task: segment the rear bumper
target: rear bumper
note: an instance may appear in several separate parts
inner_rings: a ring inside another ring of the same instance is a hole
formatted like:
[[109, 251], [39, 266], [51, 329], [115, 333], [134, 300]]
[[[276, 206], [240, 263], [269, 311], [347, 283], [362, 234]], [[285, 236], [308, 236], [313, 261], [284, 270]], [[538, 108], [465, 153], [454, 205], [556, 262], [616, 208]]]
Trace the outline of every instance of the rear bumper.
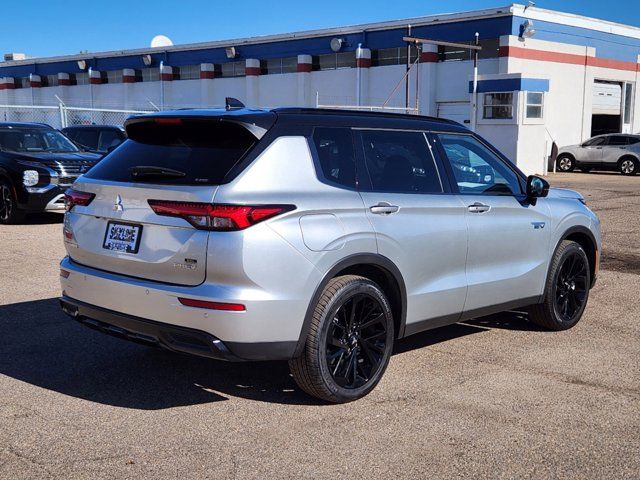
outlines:
[[[60, 277], [65, 311], [85, 325], [131, 340], [160, 346], [173, 350], [213, 358], [228, 360], [284, 360], [294, 357], [309, 299], [274, 298], [269, 296], [268, 292], [244, 288], [235, 290], [229, 287], [205, 283], [194, 287], [179, 286], [138, 279], [102, 271], [78, 264], [67, 257], [61, 263], [61, 268], [70, 273], [66, 278]], [[198, 299], [229, 303], [240, 303], [246, 306], [246, 311], [224, 311], [190, 307], [180, 303], [178, 298]], [[188, 346], [176, 338], [185, 339], [184, 334], [191, 338]]]
[[232, 354], [226, 346], [217, 338], [207, 333], [198, 330], [171, 325], [131, 316], [84, 303], [63, 295], [60, 299], [60, 304], [64, 312], [82, 324], [88, 327], [110, 335], [143, 344], [159, 346], [174, 351], [227, 361], [237, 361], [242, 360]]

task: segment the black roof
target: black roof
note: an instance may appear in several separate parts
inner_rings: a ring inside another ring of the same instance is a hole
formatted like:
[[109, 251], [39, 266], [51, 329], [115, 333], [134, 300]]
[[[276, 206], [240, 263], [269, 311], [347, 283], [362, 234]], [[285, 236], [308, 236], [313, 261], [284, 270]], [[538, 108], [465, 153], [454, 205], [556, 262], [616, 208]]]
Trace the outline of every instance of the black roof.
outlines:
[[0, 122], [0, 128], [4, 127], [13, 128], [26, 128], [47, 129], [54, 129], [49, 125], [44, 123], [26, 122]]
[[63, 128], [62, 130], [75, 129], [89, 129], [93, 128], [106, 129], [116, 129], [122, 131], [123, 129], [122, 127], [113, 125], [104, 125], [91, 124], [87, 125], [71, 125]]
[[199, 108], [157, 112], [130, 117], [125, 123], [125, 128], [132, 124], [149, 118], [166, 117], [199, 118], [216, 118], [243, 124], [251, 130], [257, 128], [256, 135], [259, 139], [276, 121], [290, 125], [307, 126], [322, 125], [369, 128], [386, 128], [454, 131], [459, 132], [469, 132], [466, 127], [452, 120], [426, 116], [397, 113], [298, 107], [286, 107], [269, 110], [261, 109], [240, 108], [227, 110]]

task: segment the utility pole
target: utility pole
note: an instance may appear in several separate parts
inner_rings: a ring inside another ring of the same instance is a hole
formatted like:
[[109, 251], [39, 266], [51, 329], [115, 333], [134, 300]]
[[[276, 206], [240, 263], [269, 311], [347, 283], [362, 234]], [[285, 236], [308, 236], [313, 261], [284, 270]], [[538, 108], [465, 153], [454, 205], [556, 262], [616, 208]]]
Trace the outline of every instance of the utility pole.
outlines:
[[[411, 61], [411, 43], [407, 43], [407, 56], [405, 82], [405, 106], [406, 110], [405, 113], [409, 111], [410, 103], [410, 83], [409, 72], [412, 66]], [[408, 35], [410, 38], [412, 31], [411, 24], [407, 26]]]

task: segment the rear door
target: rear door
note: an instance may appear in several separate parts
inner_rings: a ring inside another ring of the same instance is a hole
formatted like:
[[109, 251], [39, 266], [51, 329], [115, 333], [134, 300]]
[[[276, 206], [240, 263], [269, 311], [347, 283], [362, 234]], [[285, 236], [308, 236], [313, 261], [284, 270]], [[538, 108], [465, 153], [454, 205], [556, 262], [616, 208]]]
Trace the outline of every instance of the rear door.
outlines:
[[72, 260], [90, 267], [140, 278], [182, 285], [197, 285], [204, 281], [206, 273], [208, 232], [197, 228], [184, 218], [157, 215], [150, 205], [150, 200], [180, 202], [183, 207], [212, 203], [218, 185], [227, 181], [226, 176], [257, 142], [257, 138], [240, 124], [198, 119], [173, 119], [169, 121], [149, 119], [129, 127], [129, 140], [106, 157], [74, 185], [74, 189], [94, 196], [88, 205], [75, 205], [65, 218], [65, 235], [67, 250]]
[[615, 168], [619, 159], [626, 153], [629, 145], [629, 137], [625, 135], [609, 135], [606, 147], [603, 148], [602, 166], [606, 168]]
[[439, 152], [449, 163], [449, 169], [458, 191], [458, 197], [464, 206], [469, 237], [466, 267], [468, 290], [464, 311], [476, 313], [487, 307], [501, 306], [505, 308], [524, 299], [534, 299], [541, 295], [547, 272], [550, 235], [548, 205], [544, 199], [539, 199], [535, 205], [525, 202], [519, 178], [511, 166], [471, 134], [440, 133], [436, 137]]
[[426, 134], [419, 131], [379, 130], [358, 130], [356, 143], [369, 178], [367, 183], [361, 182], [360, 189], [368, 217], [375, 230], [379, 253], [394, 262], [402, 272], [407, 292], [407, 307], [406, 334], [457, 321], [463, 307], [466, 293], [465, 265], [467, 246], [467, 236], [464, 207], [456, 196], [451, 194], [448, 184], [433, 154]]

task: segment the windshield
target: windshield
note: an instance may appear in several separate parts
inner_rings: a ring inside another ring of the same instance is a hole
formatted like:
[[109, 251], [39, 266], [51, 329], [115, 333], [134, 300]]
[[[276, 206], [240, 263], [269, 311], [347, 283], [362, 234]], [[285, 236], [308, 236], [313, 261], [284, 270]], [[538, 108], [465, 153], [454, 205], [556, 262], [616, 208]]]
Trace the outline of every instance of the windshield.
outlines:
[[71, 141], [58, 131], [52, 129], [20, 128], [2, 128], [0, 131], [0, 150], [8, 151], [34, 153], [39, 152], [77, 152], [79, 150]]

